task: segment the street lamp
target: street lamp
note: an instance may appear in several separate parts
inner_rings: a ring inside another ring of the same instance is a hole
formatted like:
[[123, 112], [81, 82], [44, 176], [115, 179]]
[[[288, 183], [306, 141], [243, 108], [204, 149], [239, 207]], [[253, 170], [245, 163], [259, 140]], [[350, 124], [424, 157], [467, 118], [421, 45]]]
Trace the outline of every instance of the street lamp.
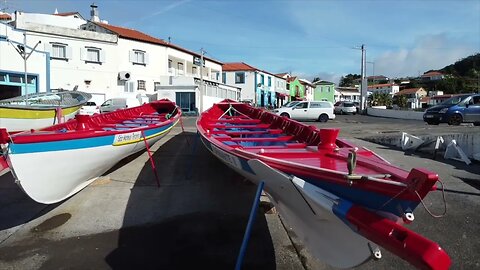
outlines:
[[28, 104], [28, 83], [27, 78], [28, 80], [27, 71], [27, 61], [28, 59], [36, 48], [41, 42], [42, 41], [38, 41], [35, 46], [31, 49], [30, 53], [26, 52], [27, 45], [26, 44], [26, 32], [23, 33], [24, 36], [23, 45], [19, 44], [18, 43], [16, 47], [9, 39], [9, 42], [15, 49], [17, 51], [24, 61], [24, 74], [25, 94], [25, 102], [27, 106]]
[[373, 62], [367, 61], [366, 63], [372, 64], [373, 68], [372, 74], [373, 72], [372, 76], [373, 80], [373, 84], [377, 83], [375, 81], [375, 62]]

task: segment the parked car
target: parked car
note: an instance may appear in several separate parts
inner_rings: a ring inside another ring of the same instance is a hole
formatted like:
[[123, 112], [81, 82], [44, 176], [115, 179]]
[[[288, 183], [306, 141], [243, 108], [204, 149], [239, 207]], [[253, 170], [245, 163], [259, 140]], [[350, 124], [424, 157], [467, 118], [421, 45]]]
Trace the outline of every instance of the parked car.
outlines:
[[332, 103], [324, 101], [301, 101], [291, 107], [282, 107], [274, 110], [273, 112], [281, 116], [291, 118], [297, 120], [316, 120], [322, 122], [326, 122], [330, 119], [335, 119], [335, 115], [333, 112], [333, 107]]
[[135, 98], [113, 98], [105, 101], [100, 107], [100, 112], [102, 113], [114, 111], [119, 109], [123, 109], [128, 108], [139, 106], [141, 105], [139, 100]]
[[334, 106], [334, 113], [339, 114], [355, 114], [357, 113], [357, 109], [354, 103], [353, 102], [341, 101], [339, 102], [337, 102]]
[[426, 110], [423, 116], [424, 121], [431, 125], [437, 125], [440, 123], [447, 123], [450, 125], [458, 125], [465, 122], [473, 123], [477, 126], [480, 125], [480, 94], [464, 94], [451, 97], [440, 104], [430, 108]]
[[95, 102], [89, 101], [88, 101], [80, 108], [79, 113], [80, 114], [88, 115], [92, 115], [96, 113], [100, 113], [99, 107]]

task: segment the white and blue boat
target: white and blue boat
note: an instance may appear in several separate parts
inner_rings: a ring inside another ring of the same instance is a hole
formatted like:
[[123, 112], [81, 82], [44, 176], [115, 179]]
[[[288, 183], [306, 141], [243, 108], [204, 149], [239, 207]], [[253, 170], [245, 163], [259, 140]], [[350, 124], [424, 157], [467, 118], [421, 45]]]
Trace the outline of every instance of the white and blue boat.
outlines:
[[175, 103], [168, 100], [159, 100], [135, 107], [103, 114], [87, 115], [78, 115], [72, 120], [45, 128], [17, 133], [12, 135], [5, 129], [0, 129], [0, 143], [4, 154], [0, 158], [3, 164], [7, 164], [17, 183], [27, 195], [37, 202], [48, 204], [59, 202], [73, 195], [91, 183], [123, 158], [140, 151], [151, 145], [167, 134], [180, 120], [181, 110]]

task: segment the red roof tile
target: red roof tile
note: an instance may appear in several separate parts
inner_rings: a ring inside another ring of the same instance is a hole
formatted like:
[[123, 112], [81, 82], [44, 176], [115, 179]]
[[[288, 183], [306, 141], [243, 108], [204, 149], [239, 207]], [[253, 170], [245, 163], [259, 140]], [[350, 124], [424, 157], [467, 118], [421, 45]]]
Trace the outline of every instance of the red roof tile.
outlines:
[[402, 90], [396, 93], [395, 95], [402, 95], [413, 94], [417, 92], [421, 89], [424, 89], [420, 87], [421, 88], [410, 88]]
[[10, 20], [12, 19], [10, 15], [5, 13], [1, 13], [3, 14], [0, 14], [0, 20]]
[[254, 71], [258, 70], [258, 69], [243, 62], [232, 62], [230, 63], [224, 63], [222, 67], [222, 70], [225, 71]]
[[[97, 23], [96, 24], [109, 30], [117, 34], [121, 37], [127, 39], [162, 45], [182, 51], [200, 57], [200, 54], [193, 52], [173, 44], [157, 38], [151, 36], [136, 30], [112, 25], [103, 23]], [[211, 61], [219, 64], [223, 63], [208, 57], [203, 57]]]
[[438, 76], [444, 75], [441, 73], [436, 71], [432, 71], [430, 72], [425, 73], [421, 76], [423, 77]]
[[117, 34], [121, 37], [134, 40], [141, 41], [149, 43], [164, 45], [168, 45], [168, 43], [163, 40], [159, 39], [156, 38], [143, 33], [136, 30], [120, 27], [107, 24], [103, 23], [96, 23], [102, 27], [107, 29]]
[[371, 85], [367, 87], [369, 88], [382, 87], [386, 87], [395, 86], [396, 84], [391, 83], [389, 84], [381, 84]]
[[291, 82], [296, 80], [297, 77], [296, 76], [292, 76], [288, 78], [287, 81], [287, 82]]

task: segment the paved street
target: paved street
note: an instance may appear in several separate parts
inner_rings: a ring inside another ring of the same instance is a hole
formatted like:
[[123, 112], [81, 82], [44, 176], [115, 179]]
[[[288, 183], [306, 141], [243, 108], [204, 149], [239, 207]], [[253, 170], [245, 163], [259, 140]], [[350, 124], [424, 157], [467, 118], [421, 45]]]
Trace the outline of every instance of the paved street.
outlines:
[[434, 134], [465, 133], [480, 132], [480, 127], [475, 127], [471, 124], [463, 124], [459, 126], [449, 126], [448, 124], [432, 125], [427, 125], [424, 121], [387, 118], [360, 115], [336, 115], [336, 119], [328, 121], [327, 123], [307, 122], [308, 124], [312, 124], [320, 128], [323, 127], [336, 127], [341, 128], [340, 135], [341, 137], [350, 138], [363, 138], [372, 136], [387, 135], [404, 132], [417, 135]]
[[[146, 151], [120, 162], [100, 179], [64, 202], [49, 206], [37, 204], [24, 195], [14, 183], [10, 174], [0, 176], [0, 269], [153, 269], [188, 269], [201, 267], [211, 269], [232, 269], [240, 246], [256, 187], [226, 167], [215, 158], [199, 143], [195, 143], [194, 117], [185, 118], [186, 134], [178, 126], [165, 138], [152, 147], [154, 158], [160, 173], [160, 188], [157, 188]], [[358, 138], [404, 131], [409, 133], [424, 132], [480, 132], [480, 127], [427, 126], [422, 122], [349, 115], [324, 123], [308, 123], [323, 127], [340, 127], [342, 136], [361, 146], [368, 147], [394, 164], [408, 170], [414, 167], [425, 167], [438, 173], [446, 185], [447, 215], [438, 219], [431, 217], [420, 205], [415, 212], [415, 221], [407, 227], [440, 244], [452, 257], [454, 269], [474, 269], [480, 267], [478, 252], [480, 248], [480, 214], [477, 210], [480, 205], [480, 165], [476, 163], [468, 166], [460, 162], [405, 154], [397, 149], [368, 142]], [[270, 211], [259, 211], [245, 261], [245, 269], [334, 269], [312, 258], [293, 232], [289, 231], [278, 216]], [[407, 263], [383, 250], [383, 258], [379, 261], [370, 261], [356, 269], [412, 269]], [[426, 206], [435, 214], [443, 211], [442, 192], [434, 191], [425, 199]]]

